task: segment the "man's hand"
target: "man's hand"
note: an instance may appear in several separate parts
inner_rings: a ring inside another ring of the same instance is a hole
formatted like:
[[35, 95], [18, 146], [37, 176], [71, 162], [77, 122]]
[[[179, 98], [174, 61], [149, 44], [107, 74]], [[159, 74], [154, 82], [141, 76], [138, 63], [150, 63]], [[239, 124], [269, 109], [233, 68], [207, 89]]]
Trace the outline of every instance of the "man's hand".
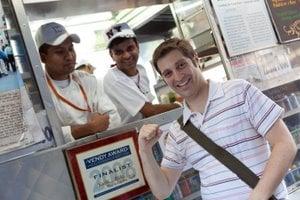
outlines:
[[160, 137], [162, 133], [162, 132], [157, 124], [146, 124], [148, 125], [143, 125], [141, 129], [140, 130], [138, 140], [139, 146], [139, 150], [144, 152], [148, 152], [152, 150], [152, 146], [157, 142]]
[[173, 190], [180, 176], [182, 170], [160, 167], [155, 159], [153, 155], [152, 149], [153, 145], [157, 142], [163, 132], [159, 129], [159, 125], [155, 124], [148, 124], [143, 126], [140, 130], [138, 138], [139, 148], [139, 152], [145, 176], [153, 194], [154, 194], [157, 199], [166, 199], [170, 194]]
[[96, 133], [96, 132], [100, 132], [105, 130], [108, 129], [109, 125], [109, 116], [108, 114], [104, 114], [102, 115], [98, 113], [92, 113], [89, 118], [88, 123], [91, 129], [91, 132]]
[[71, 132], [72, 136], [76, 139], [81, 138], [86, 136], [96, 134], [94, 133], [100, 132], [106, 130], [109, 126], [109, 115], [107, 114], [91, 113], [91, 115], [90, 115], [87, 123], [85, 124], [72, 125], [71, 128]]

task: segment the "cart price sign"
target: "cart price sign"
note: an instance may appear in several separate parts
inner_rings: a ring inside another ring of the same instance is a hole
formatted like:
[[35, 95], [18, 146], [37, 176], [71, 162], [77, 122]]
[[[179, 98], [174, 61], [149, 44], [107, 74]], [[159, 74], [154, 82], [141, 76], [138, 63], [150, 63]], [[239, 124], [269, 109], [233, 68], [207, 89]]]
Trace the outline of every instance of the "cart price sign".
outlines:
[[140, 161], [137, 149], [137, 133], [133, 131], [118, 135], [101, 139], [79, 146], [74, 147], [66, 150], [66, 155], [76, 191], [78, 199], [87, 199], [91, 200], [106, 199], [128, 199], [131, 197], [139, 195], [149, 190], [145, 180]]
[[221, 31], [230, 57], [247, 53], [262, 49], [271, 47], [276, 45], [277, 41], [267, 9], [264, 0], [211, 0], [212, 4], [219, 22]]

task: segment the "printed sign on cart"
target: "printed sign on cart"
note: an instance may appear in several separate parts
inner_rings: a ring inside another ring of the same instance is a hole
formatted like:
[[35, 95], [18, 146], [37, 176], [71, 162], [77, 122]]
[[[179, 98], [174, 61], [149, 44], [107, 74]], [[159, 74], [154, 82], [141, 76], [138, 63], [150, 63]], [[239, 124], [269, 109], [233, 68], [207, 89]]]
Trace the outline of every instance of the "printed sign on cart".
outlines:
[[66, 150], [66, 153], [73, 179], [76, 189], [78, 198], [83, 199], [95, 200], [100, 199], [124, 199], [141, 194], [149, 190], [145, 180], [137, 151], [137, 133], [133, 131], [127, 133], [102, 139]]
[[264, 0], [211, 0], [212, 4], [216, 13], [217, 18], [219, 22], [221, 31], [228, 51], [229, 56], [231, 57], [251, 52], [262, 49], [268, 48], [277, 45], [277, 40], [268, 13]]

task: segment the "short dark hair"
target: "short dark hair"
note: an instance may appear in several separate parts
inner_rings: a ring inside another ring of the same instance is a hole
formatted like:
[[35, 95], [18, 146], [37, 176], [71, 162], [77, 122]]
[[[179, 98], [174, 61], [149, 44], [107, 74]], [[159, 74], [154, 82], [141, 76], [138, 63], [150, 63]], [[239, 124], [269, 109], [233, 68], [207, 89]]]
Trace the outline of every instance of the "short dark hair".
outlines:
[[76, 70], [81, 70], [88, 66], [87, 64], [83, 64], [77, 67], [76, 66]]
[[178, 50], [179, 51], [185, 56], [191, 59], [195, 66], [197, 66], [196, 57], [195, 58], [196, 53], [192, 46], [191, 45], [187, 40], [176, 38], [171, 38], [161, 43], [155, 50], [153, 54], [152, 61], [155, 68], [158, 73], [161, 74], [161, 72], [158, 67], [157, 63], [159, 59], [165, 56], [169, 53], [174, 50]]
[[131, 38], [121, 37], [120, 37], [115, 39], [110, 43], [111, 44], [107, 47], [110, 49], [115, 45], [117, 45], [125, 41], [126, 40], [130, 39], [134, 40], [134, 41], [136, 44], [137, 46], [138, 44], [137, 38], [133, 37]]
[[48, 50], [48, 49], [52, 46], [45, 43], [44, 44], [40, 46], [39, 51], [40, 55], [41, 53], [45, 53], [46, 54]]

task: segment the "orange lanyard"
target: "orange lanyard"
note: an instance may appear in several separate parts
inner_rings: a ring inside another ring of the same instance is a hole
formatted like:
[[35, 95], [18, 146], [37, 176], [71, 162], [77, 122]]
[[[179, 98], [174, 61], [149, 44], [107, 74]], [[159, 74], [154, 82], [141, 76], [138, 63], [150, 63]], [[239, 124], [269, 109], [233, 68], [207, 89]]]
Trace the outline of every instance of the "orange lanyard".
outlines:
[[53, 92], [57, 98], [64, 102], [65, 103], [77, 110], [82, 111], [86, 111], [91, 112], [91, 111], [90, 107], [88, 103], [87, 96], [81, 84], [74, 79], [74, 81], [78, 84], [85, 101], [87, 106], [87, 109], [84, 109], [77, 106], [58, 93], [53, 84], [48, 75], [46, 73], [47, 82]]

